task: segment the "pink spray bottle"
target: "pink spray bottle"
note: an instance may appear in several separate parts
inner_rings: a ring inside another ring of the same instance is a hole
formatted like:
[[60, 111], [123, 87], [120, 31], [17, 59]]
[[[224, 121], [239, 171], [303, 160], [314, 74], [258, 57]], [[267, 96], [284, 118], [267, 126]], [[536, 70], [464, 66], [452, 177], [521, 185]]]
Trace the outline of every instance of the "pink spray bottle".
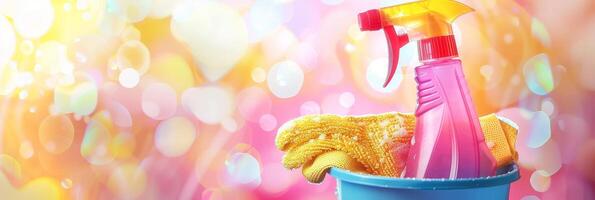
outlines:
[[[452, 0], [425, 0], [367, 11], [358, 15], [361, 31], [384, 30], [389, 46], [389, 68], [385, 86], [390, 82], [396, 70], [399, 57], [399, 49], [411, 40], [417, 40], [420, 61], [424, 64], [415, 68], [416, 73], [418, 106], [415, 113], [416, 117], [416, 124], [415, 133], [404, 173], [404, 177], [427, 178], [447, 178], [451, 179], [489, 176], [495, 174], [496, 162], [485, 142], [476, 111], [473, 104], [463, 72], [451, 26], [452, 22], [461, 15], [473, 11], [470, 7]], [[393, 26], [401, 26], [406, 33], [397, 34]]]

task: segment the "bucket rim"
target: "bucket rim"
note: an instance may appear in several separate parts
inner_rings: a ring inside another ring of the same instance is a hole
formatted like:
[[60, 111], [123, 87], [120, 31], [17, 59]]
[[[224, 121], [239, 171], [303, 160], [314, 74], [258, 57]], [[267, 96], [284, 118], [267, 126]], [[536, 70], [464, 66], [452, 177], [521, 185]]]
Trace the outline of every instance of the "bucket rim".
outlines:
[[397, 178], [391, 177], [370, 175], [351, 172], [350, 171], [334, 167], [330, 169], [329, 174], [341, 182], [347, 182], [375, 187], [402, 189], [425, 189], [438, 190], [461, 189], [469, 189], [483, 187], [499, 186], [512, 183], [520, 178], [519, 170], [517, 165], [513, 164], [504, 168], [498, 175], [485, 177], [473, 178], [449, 179], [432, 178], [426, 179], [402, 178]]

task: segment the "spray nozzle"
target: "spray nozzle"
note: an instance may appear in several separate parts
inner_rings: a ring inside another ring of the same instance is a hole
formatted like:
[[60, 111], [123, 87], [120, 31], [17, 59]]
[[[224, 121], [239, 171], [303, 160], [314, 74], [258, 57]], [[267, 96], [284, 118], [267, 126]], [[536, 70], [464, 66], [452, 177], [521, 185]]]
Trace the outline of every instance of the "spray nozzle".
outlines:
[[389, 66], [386, 79], [382, 87], [385, 87], [389, 84], [392, 79], [397, 68], [398, 64], [400, 49], [402, 47], [409, 42], [409, 38], [407, 34], [403, 31], [399, 31], [398, 34], [393, 25], [387, 26], [383, 26], [380, 12], [378, 9], [374, 9], [359, 14], [358, 17], [360, 28], [363, 31], [373, 31], [383, 29], [386, 37], [389, 48]]
[[[374, 31], [382, 29], [386, 36], [389, 49], [389, 66], [387, 76], [384, 86], [385, 88], [391, 80], [397, 68], [400, 48], [409, 42], [409, 40], [421, 40], [418, 44], [420, 51], [420, 59], [433, 59], [441, 57], [456, 56], [458, 55], [452, 34], [451, 23], [460, 15], [473, 11], [473, 9], [463, 4], [453, 0], [424, 0], [415, 2], [377, 9], [370, 10], [359, 14], [358, 19], [361, 31]], [[399, 26], [404, 28], [396, 32], [394, 26]]]

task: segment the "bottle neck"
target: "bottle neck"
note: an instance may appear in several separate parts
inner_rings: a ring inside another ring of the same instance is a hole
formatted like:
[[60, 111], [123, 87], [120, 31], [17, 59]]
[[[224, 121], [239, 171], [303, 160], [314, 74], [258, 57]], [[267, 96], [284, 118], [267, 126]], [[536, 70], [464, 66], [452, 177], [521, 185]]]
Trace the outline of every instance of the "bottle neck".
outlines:
[[422, 39], [417, 42], [418, 46], [418, 50], [419, 60], [423, 63], [433, 62], [441, 60], [454, 58], [458, 57], [458, 52], [454, 35], [448, 35], [444, 36], [440, 36]]

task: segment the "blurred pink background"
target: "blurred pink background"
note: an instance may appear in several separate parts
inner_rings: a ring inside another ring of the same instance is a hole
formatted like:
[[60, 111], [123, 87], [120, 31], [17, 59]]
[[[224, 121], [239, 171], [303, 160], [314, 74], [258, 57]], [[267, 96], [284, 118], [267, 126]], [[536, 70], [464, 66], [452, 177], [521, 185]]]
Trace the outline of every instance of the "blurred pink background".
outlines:
[[[309, 184], [298, 170], [288, 171], [281, 164], [283, 153], [273, 147], [276, 131], [284, 122], [302, 115], [324, 113], [355, 115], [389, 112], [413, 112], [416, 105], [413, 68], [417, 63], [417, 48], [413, 42], [403, 48], [396, 79], [386, 88], [382, 88], [388, 59], [386, 42], [381, 32], [359, 32], [356, 16], [361, 11], [407, 2], [396, 0], [363, 1], [349, 0], [228, 0], [218, 1], [196, 0], [0, 0], [0, 170], [0, 193], [12, 199], [298, 199], [335, 199], [335, 180], [329, 175], [322, 184]], [[595, 64], [591, 61], [595, 47], [595, 2], [588, 0], [557, 1], [464, 0], [477, 11], [459, 18], [454, 24], [459, 50], [475, 105], [480, 115], [495, 113], [513, 120], [520, 126], [517, 144], [522, 178], [512, 185], [510, 198], [526, 200], [595, 199], [595, 139], [591, 131], [594, 119]]]

